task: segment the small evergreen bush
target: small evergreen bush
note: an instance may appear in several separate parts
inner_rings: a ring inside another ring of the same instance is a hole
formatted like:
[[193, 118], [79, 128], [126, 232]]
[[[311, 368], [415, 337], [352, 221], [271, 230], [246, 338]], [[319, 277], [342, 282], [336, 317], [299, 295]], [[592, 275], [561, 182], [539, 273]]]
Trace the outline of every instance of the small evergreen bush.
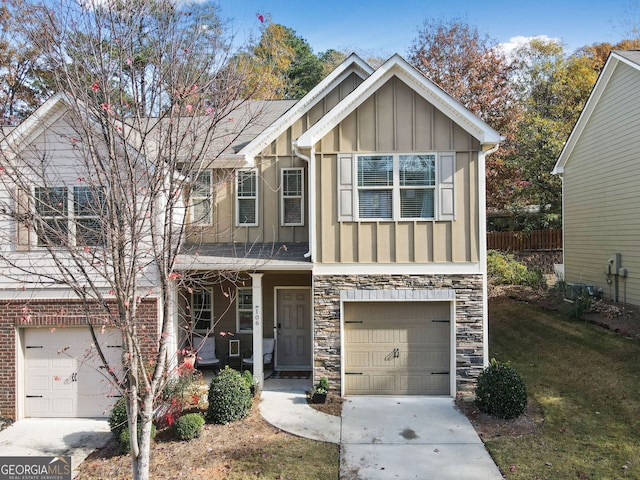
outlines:
[[179, 440], [187, 441], [199, 437], [201, 433], [204, 422], [204, 418], [199, 413], [190, 413], [182, 416], [175, 422], [174, 429]]
[[[130, 440], [130, 433], [128, 427], [127, 429], [122, 430], [118, 437], [119, 445], [119, 450], [121, 454], [126, 454], [130, 453], [131, 449]], [[157, 432], [156, 426], [152, 423], [151, 430], [151, 437], [152, 441], [155, 437]], [[138, 439], [140, 436], [141, 425], [138, 422]]]
[[128, 430], [128, 421], [126, 409], [125, 398], [121, 397], [114, 405], [110, 414], [108, 421], [109, 426], [111, 431], [117, 440], [120, 436], [123, 430]]
[[492, 283], [498, 285], [514, 285], [535, 286], [543, 283], [543, 277], [540, 270], [529, 270], [527, 266], [517, 261], [513, 254], [508, 254], [494, 250], [487, 251], [487, 267], [488, 275]]
[[517, 418], [525, 412], [527, 405], [527, 395], [525, 383], [518, 373], [506, 363], [502, 363], [492, 359], [491, 364], [479, 375], [475, 392], [477, 405], [481, 411], [493, 416], [505, 419]]
[[208, 396], [208, 400], [209, 404], [207, 414], [207, 419], [218, 424], [225, 424], [245, 417], [248, 413], [252, 404], [250, 388], [244, 378], [236, 371], [227, 366], [220, 374], [213, 378], [210, 384]]

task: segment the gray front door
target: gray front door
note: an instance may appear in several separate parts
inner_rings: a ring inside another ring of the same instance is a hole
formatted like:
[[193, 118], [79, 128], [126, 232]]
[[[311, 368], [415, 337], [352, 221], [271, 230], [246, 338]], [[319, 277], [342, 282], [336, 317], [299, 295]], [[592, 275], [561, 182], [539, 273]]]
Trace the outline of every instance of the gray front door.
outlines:
[[277, 352], [277, 363], [279, 368], [293, 367], [302, 368], [311, 368], [311, 326], [310, 289], [278, 289], [277, 294]]

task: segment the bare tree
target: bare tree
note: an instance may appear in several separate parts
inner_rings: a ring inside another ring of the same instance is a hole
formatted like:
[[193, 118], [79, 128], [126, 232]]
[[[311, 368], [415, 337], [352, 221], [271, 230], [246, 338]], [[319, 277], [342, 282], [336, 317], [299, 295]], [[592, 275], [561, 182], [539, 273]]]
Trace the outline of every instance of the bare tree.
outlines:
[[[178, 286], [198, 282], [173, 269], [183, 246], [192, 185], [260, 114], [260, 106], [248, 101], [241, 70], [230, 65], [230, 44], [214, 7], [207, 3], [184, 4], [166, 0], [99, 0], [79, 4], [62, 0], [57, 7], [28, 8], [31, 39], [53, 69], [58, 93], [43, 107], [48, 117], [30, 117], [26, 128], [13, 130], [4, 141], [1, 172], [0, 220], [6, 226], [0, 258], [5, 272], [27, 287], [55, 285], [67, 288], [81, 300], [94, 340], [98, 326], [116, 327], [123, 338], [122, 372], [110, 365], [98, 347], [98, 352], [113, 385], [126, 400], [131, 442], [133, 479], [149, 479], [150, 441], [154, 404], [167, 378], [167, 366], [175, 356], [175, 333], [171, 314]], [[46, 126], [35, 142], [30, 136], [34, 125]], [[157, 310], [157, 318], [150, 320], [141, 312], [150, 306]]]

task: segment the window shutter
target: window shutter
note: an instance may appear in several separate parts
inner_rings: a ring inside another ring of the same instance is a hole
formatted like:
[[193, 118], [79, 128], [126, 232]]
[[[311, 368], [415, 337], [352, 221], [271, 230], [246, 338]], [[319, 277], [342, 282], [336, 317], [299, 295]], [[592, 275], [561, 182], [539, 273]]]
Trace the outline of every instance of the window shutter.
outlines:
[[16, 222], [16, 245], [15, 247], [17, 251], [29, 251], [31, 244], [31, 239], [32, 229], [26, 224], [30, 211], [29, 193], [23, 189], [19, 188], [17, 189], [16, 208], [17, 215]]
[[455, 220], [455, 207], [454, 184], [455, 168], [455, 153], [440, 153], [438, 157], [438, 220], [447, 221]]
[[345, 222], [350, 222], [354, 221], [354, 186], [353, 163], [353, 155], [349, 154], [338, 154], [338, 221]]

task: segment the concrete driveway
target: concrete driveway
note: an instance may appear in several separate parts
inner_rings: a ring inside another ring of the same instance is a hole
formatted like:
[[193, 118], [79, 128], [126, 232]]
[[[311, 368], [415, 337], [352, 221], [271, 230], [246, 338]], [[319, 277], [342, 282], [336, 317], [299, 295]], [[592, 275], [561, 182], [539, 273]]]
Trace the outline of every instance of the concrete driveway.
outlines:
[[407, 397], [348, 397], [343, 405], [342, 419], [340, 480], [432, 479], [437, 480], [502, 480], [502, 476], [467, 418], [455, 408], [453, 398]]
[[50, 419], [28, 418], [16, 422], [0, 432], [0, 456], [5, 457], [28, 456], [71, 456], [72, 470], [76, 470], [84, 459], [93, 451], [106, 445], [112, 437], [107, 421], [103, 419]]

